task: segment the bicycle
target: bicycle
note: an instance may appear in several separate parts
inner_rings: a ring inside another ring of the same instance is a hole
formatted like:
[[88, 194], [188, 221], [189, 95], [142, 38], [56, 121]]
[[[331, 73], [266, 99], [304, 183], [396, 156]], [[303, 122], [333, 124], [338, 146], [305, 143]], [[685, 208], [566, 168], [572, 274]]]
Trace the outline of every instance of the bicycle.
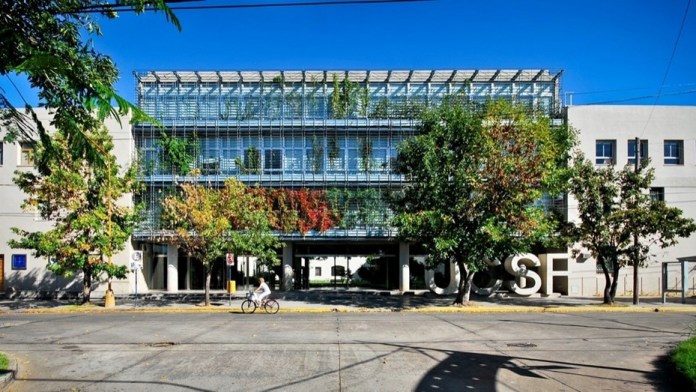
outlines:
[[271, 314], [276, 314], [279, 310], [280, 307], [278, 301], [274, 299], [268, 297], [261, 300], [260, 303], [254, 299], [254, 295], [253, 292], [249, 292], [246, 297], [246, 298], [242, 303], [241, 308], [243, 313], [254, 313], [258, 307], [262, 307], [266, 313]]

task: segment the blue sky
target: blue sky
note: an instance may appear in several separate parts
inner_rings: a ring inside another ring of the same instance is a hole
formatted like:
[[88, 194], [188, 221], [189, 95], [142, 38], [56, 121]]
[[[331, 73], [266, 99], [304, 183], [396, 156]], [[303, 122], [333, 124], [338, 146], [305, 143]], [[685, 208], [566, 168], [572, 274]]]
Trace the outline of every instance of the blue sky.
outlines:
[[[136, 97], [133, 70], [257, 70], [432, 69], [496, 69], [541, 68], [564, 71], [561, 83], [564, 95], [573, 92], [573, 104], [612, 103], [652, 105], [657, 104], [696, 105], [696, 6], [692, 3], [670, 66], [670, 61], [689, 0], [526, 0], [434, 0], [425, 2], [370, 5], [346, 5], [191, 11], [177, 11], [183, 29], [180, 33], [159, 14], [134, 15], [122, 14], [117, 20], [102, 20], [103, 37], [94, 38], [97, 49], [111, 56], [121, 71], [121, 78], [115, 88], [130, 101]], [[298, 0], [207, 0], [192, 4], [291, 3]], [[21, 105], [7, 79], [2, 77], [0, 83], [15, 104]], [[21, 78], [15, 79], [25, 95], [31, 96]]]

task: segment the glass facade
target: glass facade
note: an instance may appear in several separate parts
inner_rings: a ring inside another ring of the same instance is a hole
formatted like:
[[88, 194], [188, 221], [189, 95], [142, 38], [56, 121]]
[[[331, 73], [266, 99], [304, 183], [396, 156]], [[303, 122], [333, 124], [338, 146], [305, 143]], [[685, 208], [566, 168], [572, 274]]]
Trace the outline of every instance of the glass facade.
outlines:
[[[560, 117], [559, 92], [559, 74], [545, 70], [441, 70], [435, 71], [318, 71], [156, 72], [136, 73], [138, 102], [140, 108], [160, 124], [141, 122], [133, 127], [142, 182], [146, 187], [139, 200], [145, 205], [147, 218], [135, 236], [143, 240], [156, 235], [161, 228], [159, 220], [159, 204], [193, 168], [201, 175], [187, 178], [215, 187], [231, 176], [247, 184], [280, 189], [321, 191], [338, 218], [336, 226], [324, 232], [308, 232], [308, 236], [339, 237], [392, 237], [388, 223], [391, 213], [387, 207], [389, 193], [400, 187], [404, 179], [392, 170], [398, 144], [416, 133], [418, 115], [424, 108], [438, 104], [448, 95], [472, 102], [483, 102], [494, 99], [503, 99], [521, 104], [555, 118]], [[185, 141], [191, 158], [184, 168], [167, 159], [165, 139]], [[300, 233], [282, 233], [292, 238]]]

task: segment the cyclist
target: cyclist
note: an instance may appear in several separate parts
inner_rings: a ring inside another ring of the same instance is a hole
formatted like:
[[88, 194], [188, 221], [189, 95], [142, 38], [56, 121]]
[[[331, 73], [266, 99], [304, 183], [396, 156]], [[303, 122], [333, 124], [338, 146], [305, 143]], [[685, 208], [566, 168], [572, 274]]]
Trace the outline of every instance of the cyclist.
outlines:
[[[262, 278], [259, 278], [259, 286], [254, 292], [254, 298], [257, 303], [261, 301], [272, 293], [269, 287], [266, 283], [264, 278], [260, 277]], [[256, 293], [260, 292], [260, 294]]]

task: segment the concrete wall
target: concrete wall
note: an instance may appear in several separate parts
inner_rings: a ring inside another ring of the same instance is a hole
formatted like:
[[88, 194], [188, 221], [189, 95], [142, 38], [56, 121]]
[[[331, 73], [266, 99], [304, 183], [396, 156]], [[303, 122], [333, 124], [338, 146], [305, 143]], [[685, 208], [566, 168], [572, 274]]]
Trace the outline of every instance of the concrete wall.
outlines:
[[[628, 161], [628, 141], [638, 137], [648, 141], [648, 154], [651, 159], [651, 166], [655, 168], [655, 179], [652, 187], [664, 187], [666, 204], [683, 210], [684, 216], [696, 219], [696, 107], [664, 106], [576, 106], [568, 108], [568, 123], [579, 132], [579, 146], [587, 158], [594, 162], [596, 140], [616, 140], [616, 167], [623, 167]], [[681, 239], [678, 245], [667, 249], [654, 248], [649, 267], [640, 270], [641, 283], [640, 292], [644, 295], [658, 295], [660, 291], [660, 261], [674, 261], [679, 257], [696, 255], [696, 235], [689, 238]], [[570, 294], [589, 296], [601, 294], [604, 284], [603, 274], [596, 273], [596, 260], [579, 258], [571, 261]], [[684, 150], [684, 165], [665, 165], [663, 153], [664, 140], [683, 140]], [[618, 295], [631, 295], [633, 291], [632, 269], [624, 269], [618, 282]], [[670, 287], [675, 288], [681, 285], [677, 265], [670, 268]], [[577, 201], [571, 196], [568, 207], [569, 219], [575, 221], [578, 217]], [[689, 282], [690, 294], [694, 294], [696, 289], [696, 274], [692, 273]]]

